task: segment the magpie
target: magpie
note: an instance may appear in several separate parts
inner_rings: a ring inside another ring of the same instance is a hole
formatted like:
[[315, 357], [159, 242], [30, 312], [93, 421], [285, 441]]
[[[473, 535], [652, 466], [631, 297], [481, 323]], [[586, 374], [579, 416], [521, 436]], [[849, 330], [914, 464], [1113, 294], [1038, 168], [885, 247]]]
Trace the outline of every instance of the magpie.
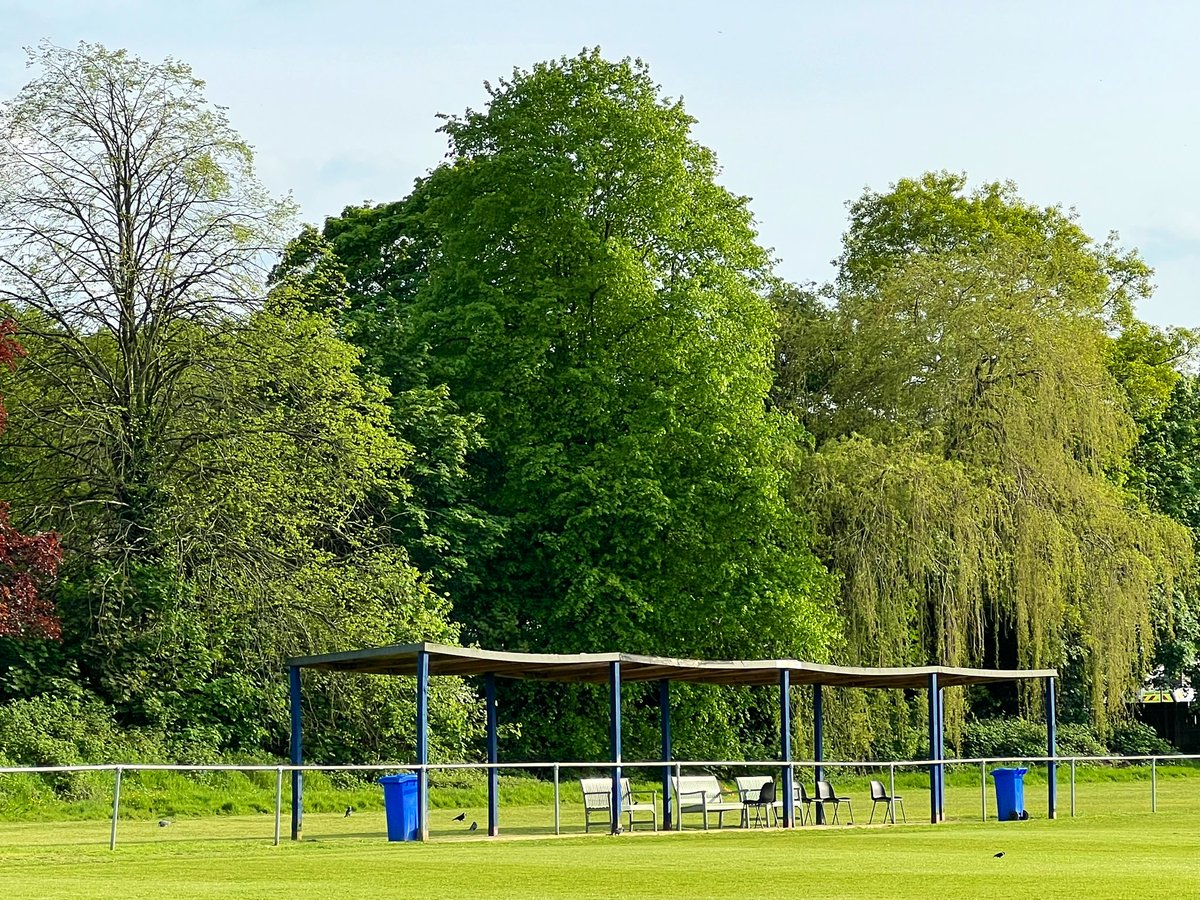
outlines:
[[350, 817], [353, 813], [353, 807], [349, 806], [345, 809], [344, 817]]
[[465, 812], [463, 812], [454, 817], [453, 817], [452, 821], [465, 821]]
[[1006, 854], [1002, 851], [994, 854], [994, 858], [998, 859], [1003, 857]]

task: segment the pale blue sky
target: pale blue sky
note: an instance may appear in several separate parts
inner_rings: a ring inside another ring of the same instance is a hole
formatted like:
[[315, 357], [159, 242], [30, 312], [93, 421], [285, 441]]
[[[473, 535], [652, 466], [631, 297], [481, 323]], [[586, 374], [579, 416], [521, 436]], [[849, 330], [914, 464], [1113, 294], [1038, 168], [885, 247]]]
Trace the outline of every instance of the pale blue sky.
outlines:
[[669, 95], [681, 95], [698, 124], [696, 136], [719, 154], [727, 187], [751, 196], [763, 242], [775, 249], [781, 274], [795, 281], [827, 280], [845, 223], [845, 203], [863, 192], [933, 168], [967, 172], [974, 181], [1013, 179], [1026, 199], [1077, 207], [1084, 227], [1099, 238], [1114, 228], [1154, 266], [1159, 290], [1140, 314], [1158, 324], [1200, 325], [1200, 180], [1192, 174], [1199, 142], [1200, 4], [1180, 2], [868, 2], [629, 2], [379, 2], [96, 0], [0, 0], [0, 97], [10, 97], [29, 77], [21, 48], [47, 38], [61, 45], [93, 40], [156, 60], [170, 54], [190, 64], [256, 151], [262, 179], [276, 192], [292, 191], [306, 220], [318, 222], [351, 202], [398, 200], [445, 152], [434, 114], [484, 105], [483, 80], [597, 44], [609, 57], [640, 56]]

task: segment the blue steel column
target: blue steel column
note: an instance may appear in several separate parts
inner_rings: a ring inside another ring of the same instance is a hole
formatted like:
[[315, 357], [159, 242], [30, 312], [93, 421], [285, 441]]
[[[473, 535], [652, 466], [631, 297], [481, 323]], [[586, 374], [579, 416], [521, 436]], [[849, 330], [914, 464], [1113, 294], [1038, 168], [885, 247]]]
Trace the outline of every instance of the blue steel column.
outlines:
[[1056, 755], [1056, 719], [1055, 696], [1055, 678], [1051, 676], [1046, 679], [1045, 688], [1046, 692], [1045, 703], [1047, 727], [1047, 756], [1051, 757], [1048, 767], [1048, 819], [1056, 819], [1056, 764], [1053, 760]]
[[659, 699], [661, 723], [661, 745], [662, 759], [664, 763], [661, 776], [662, 782], [663, 814], [664, 830], [671, 831], [673, 818], [672, 792], [671, 788], [672, 768], [668, 764], [672, 757], [670, 719], [670, 682], [666, 679], [662, 679], [659, 686]]
[[793, 824], [793, 769], [791, 765], [791, 714], [790, 691], [790, 673], [787, 669], [780, 671], [780, 730], [782, 770], [783, 789], [782, 791], [784, 828], [790, 828]]
[[938, 767], [936, 763], [938, 756], [938, 722], [939, 718], [938, 701], [938, 680], [937, 673], [930, 673], [928, 689], [928, 731], [929, 751], [931, 763], [929, 768], [930, 786], [931, 824], [937, 824], [939, 804], [938, 795]]
[[[945, 688], [939, 688], [938, 693], [938, 750], [937, 757], [939, 761], [945, 759]], [[939, 763], [938, 770], [938, 821], [944, 821], [945, 815], [945, 768], [944, 764]]]
[[428, 697], [429, 655], [427, 651], [419, 650], [417, 656], [417, 762], [421, 768], [418, 774], [418, 828], [421, 841], [428, 841], [428, 784], [427, 771], [424, 767], [428, 765]]
[[610, 666], [610, 741], [613, 766], [612, 770], [611, 823], [611, 833], [616, 834], [620, 833], [621, 798], [620, 782], [621, 778], [621, 700], [620, 667], [619, 661], [613, 661]]
[[[292, 765], [298, 766], [303, 764], [302, 736], [301, 684], [300, 667], [292, 666], [289, 671], [291, 733], [290, 756]], [[291, 801], [291, 839], [296, 842], [302, 838], [303, 799], [303, 777], [301, 771], [293, 771], [291, 777], [292, 796]]]
[[[816, 683], [813, 687], [814, 754], [814, 760], [817, 764], [814, 771], [814, 781], [824, 780], [824, 769], [820, 764], [824, 759], [823, 738], [823, 706], [822, 685]], [[816, 824], [825, 824], [825, 817], [823, 804], [814, 804], [816, 808]]]
[[498, 738], [495, 673], [486, 673], [485, 678], [486, 720], [486, 747], [488, 763], [493, 765], [488, 770], [488, 835], [494, 837], [498, 835], [498, 771], [494, 766], [498, 762]]

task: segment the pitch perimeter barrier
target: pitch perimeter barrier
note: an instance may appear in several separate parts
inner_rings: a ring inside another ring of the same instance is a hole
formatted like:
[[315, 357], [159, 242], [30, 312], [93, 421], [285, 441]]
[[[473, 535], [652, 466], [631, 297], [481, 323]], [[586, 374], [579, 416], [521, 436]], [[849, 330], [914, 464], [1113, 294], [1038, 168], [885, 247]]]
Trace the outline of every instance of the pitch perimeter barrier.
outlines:
[[[988, 768], [993, 765], [1014, 763], [1066, 767], [1070, 796], [1070, 816], [1077, 815], [1077, 767], [1102, 764], [1149, 765], [1150, 812], [1158, 812], [1158, 767], [1164, 765], [1200, 762], [1200, 754], [1171, 755], [1093, 756], [1023, 756], [945, 759], [933, 762], [927, 759], [887, 761], [858, 760], [854, 761], [775, 760], [621, 761], [621, 770], [647, 770], [650, 777], [636, 780], [657, 786], [660, 774], [667, 768], [676, 778], [702, 770], [703, 774], [728, 773], [749, 769], [774, 773], [777, 778], [783, 770], [790, 770], [798, 780], [806, 770], [812, 770], [805, 783], [810, 785], [820, 770], [841, 772], [854, 777], [887, 772], [889, 795], [896, 796], [896, 771], [927, 771], [933, 764], [953, 772], [978, 767], [980, 775], [980, 820], [988, 820]], [[612, 763], [607, 761], [573, 761], [567, 762], [396, 764], [274, 765], [209, 764], [205, 765], [156, 764], [98, 764], [62, 766], [0, 767], [0, 776], [109, 772], [113, 774], [112, 805], [109, 833], [109, 849], [117, 848], [122, 780], [127, 773], [156, 772], [205, 773], [219, 772], [270, 773], [275, 775], [273, 845], [281, 842], [285, 774], [296, 772], [323, 773], [368, 773], [405, 772], [422, 773], [499, 770], [525, 772], [548, 777], [553, 786], [553, 834], [562, 834], [562, 789], [564, 773], [601, 773], [601, 777], [610, 777]], [[672, 829], [682, 831], [682, 818], [678, 812], [678, 797], [673, 797]], [[894, 804], [887, 821], [895, 822]]]

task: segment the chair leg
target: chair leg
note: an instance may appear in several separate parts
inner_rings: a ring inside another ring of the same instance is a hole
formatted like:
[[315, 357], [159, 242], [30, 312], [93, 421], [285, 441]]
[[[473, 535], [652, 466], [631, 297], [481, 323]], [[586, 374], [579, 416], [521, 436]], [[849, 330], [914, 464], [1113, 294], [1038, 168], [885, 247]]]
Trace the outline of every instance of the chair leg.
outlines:
[[852, 806], [852, 802], [850, 800], [846, 800], [847, 807], [849, 812], [850, 820], [849, 824], [854, 826], [854, 818]]
[[906, 825], [906, 816], [904, 810], [904, 806], [902, 798], [895, 798], [899, 803], [902, 816], [902, 820]]
[[[872, 799], [872, 808], [869, 819], [868, 823], [869, 825], [873, 823], [873, 816], [877, 805], [880, 801]], [[886, 820], [886, 810], [885, 812], [885, 822]]]

